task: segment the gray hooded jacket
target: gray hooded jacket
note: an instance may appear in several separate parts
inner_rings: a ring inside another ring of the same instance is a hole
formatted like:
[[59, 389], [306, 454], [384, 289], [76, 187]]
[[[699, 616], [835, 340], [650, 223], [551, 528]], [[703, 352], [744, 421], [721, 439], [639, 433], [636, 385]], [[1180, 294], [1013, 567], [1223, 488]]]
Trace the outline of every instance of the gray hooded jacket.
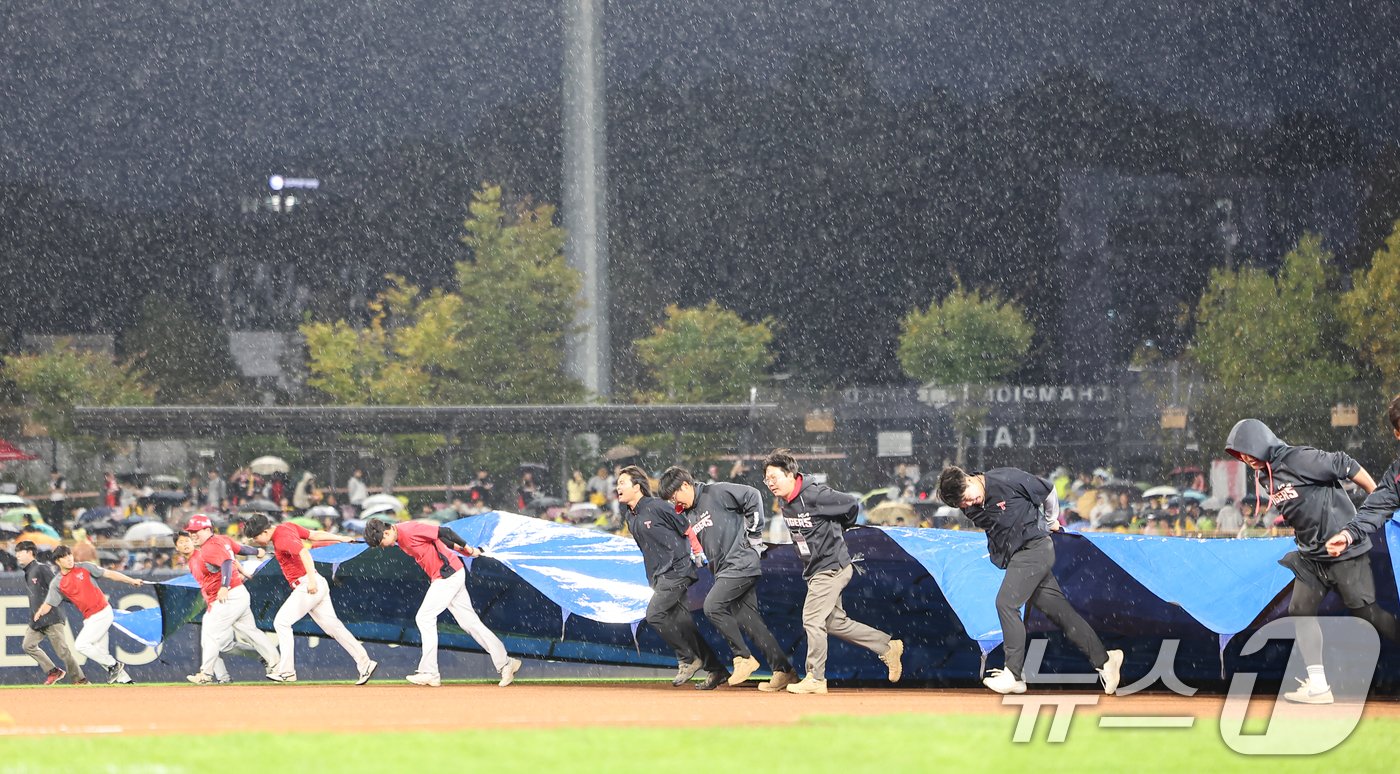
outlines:
[[1288, 445], [1259, 419], [1245, 419], [1234, 425], [1227, 439], [1226, 450], [1236, 457], [1246, 454], [1265, 463], [1265, 470], [1255, 472], [1256, 485], [1266, 485], [1269, 501], [1295, 531], [1295, 540], [1301, 555], [1320, 562], [1332, 562], [1365, 554], [1372, 547], [1369, 538], [1362, 536], [1335, 559], [1326, 554], [1326, 540], [1353, 522], [1357, 511], [1341, 485], [1363, 469], [1358, 462], [1344, 452], [1328, 452], [1309, 447]]
[[704, 550], [715, 578], [733, 578], [761, 576], [760, 555], [756, 542], [764, 524], [762, 496], [751, 486], [721, 482], [712, 484], [694, 483], [695, 502], [685, 514], [689, 525], [688, 535], [694, 538]]

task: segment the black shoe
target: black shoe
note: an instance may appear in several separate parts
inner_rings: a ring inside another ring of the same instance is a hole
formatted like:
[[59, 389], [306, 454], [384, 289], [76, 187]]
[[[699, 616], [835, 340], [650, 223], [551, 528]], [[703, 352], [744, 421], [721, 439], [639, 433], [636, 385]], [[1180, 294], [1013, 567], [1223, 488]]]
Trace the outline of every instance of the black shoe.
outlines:
[[724, 670], [710, 671], [705, 680], [696, 686], [696, 690], [713, 690], [721, 685], [726, 684], [730, 676], [729, 672]]

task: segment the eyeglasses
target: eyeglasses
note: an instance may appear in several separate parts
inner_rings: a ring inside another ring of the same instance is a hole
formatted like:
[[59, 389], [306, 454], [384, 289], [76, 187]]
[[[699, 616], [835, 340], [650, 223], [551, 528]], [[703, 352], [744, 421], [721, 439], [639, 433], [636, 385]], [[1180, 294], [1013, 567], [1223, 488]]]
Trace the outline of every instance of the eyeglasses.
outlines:
[[771, 484], [777, 483], [785, 479], [785, 476], [778, 474], [771, 474], [766, 476], [762, 479], [764, 483]]

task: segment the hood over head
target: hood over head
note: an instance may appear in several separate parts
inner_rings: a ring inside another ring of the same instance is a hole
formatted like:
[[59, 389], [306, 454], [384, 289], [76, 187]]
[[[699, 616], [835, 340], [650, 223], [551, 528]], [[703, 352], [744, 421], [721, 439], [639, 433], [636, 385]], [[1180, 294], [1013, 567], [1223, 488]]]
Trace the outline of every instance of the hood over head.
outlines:
[[1231, 430], [1227, 438], [1226, 451], [1238, 459], [1242, 453], [1266, 462], [1272, 461], [1277, 451], [1288, 445], [1259, 419], [1250, 418], [1239, 421]]

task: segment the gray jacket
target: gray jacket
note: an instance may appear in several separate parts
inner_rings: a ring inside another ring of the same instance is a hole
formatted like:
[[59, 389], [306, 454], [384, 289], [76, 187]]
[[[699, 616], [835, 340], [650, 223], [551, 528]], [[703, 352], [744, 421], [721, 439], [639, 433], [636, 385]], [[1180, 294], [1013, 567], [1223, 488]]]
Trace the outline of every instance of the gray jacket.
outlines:
[[762, 498], [757, 489], [746, 485], [727, 483], [694, 484], [695, 502], [685, 514], [689, 525], [687, 533], [697, 541], [705, 553], [715, 578], [753, 577], [762, 575], [759, 550], [761, 531], [764, 523]]
[[1326, 553], [1326, 540], [1353, 522], [1357, 511], [1341, 485], [1363, 469], [1358, 462], [1343, 452], [1326, 452], [1311, 447], [1291, 446], [1280, 439], [1259, 419], [1245, 419], [1236, 424], [1227, 438], [1226, 448], [1232, 455], [1247, 454], [1266, 463], [1265, 471], [1255, 471], [1256, 484], [1267, 487], [1269, 501], [1295, 531], [1295, 539], [1300, 553], [1321, 563], [1353, 558], [1366, 553], [1372, 547], [1369, 537], [1352, 533], [1357, 540], [1335, 560]]

